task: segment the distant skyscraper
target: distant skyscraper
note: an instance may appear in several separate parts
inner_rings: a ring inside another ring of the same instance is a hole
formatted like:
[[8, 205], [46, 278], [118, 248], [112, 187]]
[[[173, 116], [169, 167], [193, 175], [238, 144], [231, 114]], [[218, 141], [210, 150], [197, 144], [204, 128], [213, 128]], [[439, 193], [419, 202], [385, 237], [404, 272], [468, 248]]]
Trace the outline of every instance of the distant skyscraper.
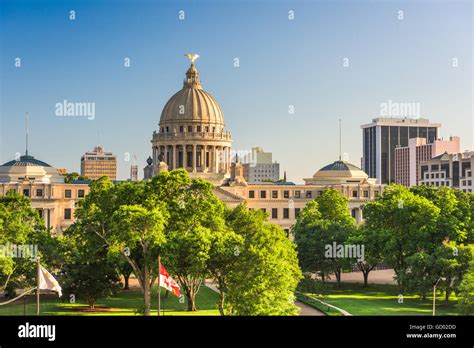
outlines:
[[430, 144], [427, 143], [425, 138], [415, 138], [409, 139], [409, 145], [406, 147], [397, 147], [395, 150], [395, 182], [407, 186], [413, 186], [418, 185], [419, 177], [419, 164], [444, 153], [460, 153], [460, 137], [450, 137], [448, 141], [442, 140], [436, 140]]
[[395, 181], [395, 147], [408, 147], [408, 140], [412, 138], [426, 138], [428, 145], [432, 143], [438, 138], [440, 123], [430, 123], [428, 119], [400, 118], [376, 118], [369, 124], [361, 125], [363, 136], [363, 157], [362, 161], [363, 169], [371, 178], [376, 178], [378, 184], [387, 184]]
[[268, 181], [275, 181], [279, 180], [280, 168], [280, 164], [272, 161], [272, 152], [266, 152], [260, 147], [255, 147], [250, 154], [244, 157], [243, 164], [243, 171], [245, 180], [250, 183], [254, 183]]
[[130, 168], [130, 181], [132, 181], [133, 182], [138, 180], [138, 165], [134, 164], [132, 164]]
[[111, 152], [105, 152], [102, 146], [96, 146], [92, 152], [87, 152], [81, 156], [81, 175], [94, 180], [99, 178], [103, 176], [108, 176], [112, 180], [117, 180], [117, 160], [116, 156]]

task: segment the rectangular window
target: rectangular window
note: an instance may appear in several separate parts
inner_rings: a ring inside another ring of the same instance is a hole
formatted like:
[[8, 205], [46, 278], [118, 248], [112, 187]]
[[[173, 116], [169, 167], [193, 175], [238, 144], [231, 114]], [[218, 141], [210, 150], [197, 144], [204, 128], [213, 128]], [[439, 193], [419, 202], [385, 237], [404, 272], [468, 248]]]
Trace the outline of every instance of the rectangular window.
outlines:
[[38, 214], [41, 219], [43, 218], [43, 209], [37, 209]]
[[284, 192], [284, 198], [289, 198], [289, 192], [290, 191], [286, 190]]
[[358, 191], [357, 190], [353, 190], [352, 192], [352, 196], [353, 198], [357, 198], [358, 196]]
[[23, 195], [27, 197], [31, 196], [30, 195], [30, 193], [29, 189], [23, 189]]
[[255, 198], [255, 191], [251, 190], [250, 192], [249, 190], [249, 198]]
[[181, 126], [179, 128], [180, 133], [183, 133], [184, 132], [184, 128], [185, 127]]
[[72, 197], [72, 193], [70, 189], [66, 189], [65, 192], [65, 198], [70, 198]]
[[369, 191], [365, 190], [364, 189], [363, 194], [364, 198], [368, 198], [369, 196]]
[[298, 191], [295, 191], [295, 198], [300, 198], [301, 197], [301, 193], [298, 189]]
[[38, 197], [42, 197], [43, 195], [43, 189], [37, 189], [36, 192], [36, 196]]
[[285, 219], [289, 219], [289, 208], [284, 208], [283, 211], [283, 218]]
[[273, 199], [277, 199], [278, 197], [278, 191], [272, 191], [272, 197]]
[[192, 132], [192, 126], [188, 126], [188, 132]]
[[78, 198], [84, 198], [85, 196], [85, 191], [81, 189], [79, 190], [78, 191]]
[[71, 218], [71, 210], [70, 208], [66, 208], [64, 211], [64, 219], [66, 220], [70, 220]]
[[299, 214], [301, 209], [299, 208], [295, 208], [295, 218], [297, 218]]
[[307, 191], [306, 194], [306, 198], [311, 198], [312, 196], [312, 192], [311, 191]]
[[265, 199], [266, 197], [266, 191], [260, 191], [260, 197], [261, 199]]
[[201, 126], [197, 126], [197, 132], [201, 132]]
[[278, 209], [276, 208], [272, 208], [272, 219], [277, 219], [278, 217]]

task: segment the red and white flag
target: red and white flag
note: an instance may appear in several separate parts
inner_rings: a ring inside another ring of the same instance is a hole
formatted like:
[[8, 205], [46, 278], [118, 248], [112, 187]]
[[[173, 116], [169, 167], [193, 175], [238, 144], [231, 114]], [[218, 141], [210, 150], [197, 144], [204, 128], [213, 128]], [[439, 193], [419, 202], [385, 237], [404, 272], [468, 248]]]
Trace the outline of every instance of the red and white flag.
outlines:
[[175, 296], [180, 297], [180, 287], [178, 283], [172, 278], [171, 278], [166, 270], [162, 264], [160, 264], [160, 286], [172, 292]]

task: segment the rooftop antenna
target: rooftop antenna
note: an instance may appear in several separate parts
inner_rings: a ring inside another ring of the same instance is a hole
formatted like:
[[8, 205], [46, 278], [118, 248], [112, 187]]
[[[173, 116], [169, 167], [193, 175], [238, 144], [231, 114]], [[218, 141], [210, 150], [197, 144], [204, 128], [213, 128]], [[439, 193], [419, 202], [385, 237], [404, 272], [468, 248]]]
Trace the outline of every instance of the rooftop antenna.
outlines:
[[340, 162], [342, 158], [341, 156], [342, 146], [342, 139], [341, 141], [342, 137], [341, 124], [341, 119], [339, 119], [339, 158]]
[[27, 111], [26, 113], [25, 121], [26, 125], [26, 146], [25, 155], [28, 156], [28, 144], [29, 122], [29, 116]]

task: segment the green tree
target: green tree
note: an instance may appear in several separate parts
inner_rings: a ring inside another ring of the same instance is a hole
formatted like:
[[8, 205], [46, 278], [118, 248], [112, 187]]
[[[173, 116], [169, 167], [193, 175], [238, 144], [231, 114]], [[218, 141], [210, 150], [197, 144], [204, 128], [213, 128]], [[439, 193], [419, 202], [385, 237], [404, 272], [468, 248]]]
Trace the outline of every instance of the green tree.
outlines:
[[70, 172], [72, 173], [67, 173], [64, 177], [64, 181], [65, 183], [69, 183], [76, 180], [90, 180], [90, 179], [84, 176], [83, 176], [76, 172]]
[[370, 229], [366, 226], [363, 225], [358, 228], [354, 228], [348, 240], [349, 244], [359, 245], [364, 246], [364, 255], [363, 260], [356, 260], [357, 268], [362, 272], [364, 280], [364, 287], [368, 287], [368, 281], [369, 273], [379, 264], [383, 261], [383, 255], [382, 251], [384, 246], [381, 236], [378, 231]]
[[21, 255], [21, 257], [12, 257], [7, 253], [7, 247], [29, 246], [36, 247], [38, 253], [42, 258], [42, 264], [46, 266], [50, 259], [48, 253], [54, 243], [53, 238], [45, 227], [36, 210], [32, 208], [29, 199], [19, 194], [13, 190], [9, 190], [4, 197], [0, 197], [0, 244], [4, 247], [2, 255], [0, 255], [0, 291], [5, 290], [10, 293], [14, 293], [16, 289], [29, 287], [34, 285], [36, 278], [36, 265], [34, 252], [30, 255]]
[[302, 277], [298, 264], [295, 246], [286, 236], [280, 226], [266, 222], [266, 214], [260, 211], [248, 210], [246, 205], [242, 204], [227, 213], [226, 218], [227, 225], [237, 234], [243, 238], [243, 246], [234, 265], [233, 270], [227, 279], [227, 306], [229, 314], [238, 315], [294, 315], [298, 314], [298, 308], [294, 303], [294, 292], [298, 283]]
[[224, 205], [213, 193], [213, 184], [201, 179], [191, 179], [185, 170], [180, 169], [169, 172], [163, 172], [148, 182], [149, 191], [153, 192], [157, 199], [165, 203], [168, 209], [169, 217], [165, 231], [167, 238], [167, 243], [163, 251], [163, 261], [171, 275], [174, 275], [187, 299], [188, 311], [197, 311], [195, 300], [203, 281], [210, 274], [206, 266], [209, 260], [213, 234], [218, 233], [225, 228], [224, 213]]
[[125, 252], [123, 254], [133, 270], [136, 277], [143, 291], [144, 297], [145, 315], [150, 315], [151, 293], [151, 287], [157, 277], [157, 265], [157, 261], [160, 248], [165, 243], [164, 227], [167, 217], [167, 213], [164, 207], [157, 207], [138, 205], [123, 205], [113, 214], [114, 224], [114, 233], [108, 241], [109, 245], [120, 248], [118, 250], [125, 250], [125, 248], [135, 249], [140, 247], [141, 257], [141, 262], [137, 262], [137, 259]]
[[407, 188], [399, 185], [390, 185], [385, 188], [384, 193], [373, 201], [366, 204], [363, 209], [366, 228], [378, 232], [384, 246], [382, 250], [385, 262], [393, 267], [398, 284], [400, 293], [403, 293], [409, 265], [407, 258], [418, 252], [431, 252], [443, 242], [444, 236], [439, 230], [438, 218], [441, 210], [426, 198], [416, 195]]
[[313, 201], [309, 202], [299, 215], [293, 230], [295, 237], [295, 241], [298, 246], [298, 256], [300, 264], [304, 272], [315, 272], [319, 274], [324, 282], [329, 273], [335, 273], [339, 287], [341, 284], [341, 276], [343, 269], [348, 268], [354, 260], [345, 257], [343, 258], [329, 257], [326, 252], [328, 247], [332, 248], [334, 244], [341, 246], [345, 244], [355, 228], [355, 220], [349, 216], [348, 200], [338, 191], [334, 189], [327, 189]]
[[207, 264], [207, 268], [211, 276], [217, 285], [220, 292], [220, 299], [218, 304], [218, 308], [221, 315], [226, 315], [225, 308], [225, 295], [228, 291], [229, 278], [238, 265], [240, 254], [243, 249], [243, 236], [236, 234], [232, 229], [226, 229], [212, 234], [211, 237], [211, 246], [209, 252], [209, 258]]
[[[157, 256], [166, 239], [164, 233], [164, 226], [168, 217], [166, 207], [148, 190], [145, 182], [129, 182], [113, 185], [109, 178], [104, 177], [91, 183], [89, 193], [84, 200], [79, 201], [76, 211], [76, 228], [85, 234], [96, 235], [110, 254], [119, 253], [129, 264], [137, 278], [144, 296], [144, 315], [150, 315], [150, 299], [151, 287], [157, 276]], [[90, 243], [97, 240], [89, 238]]]
[[473, 231], [471, 199], [472, 194], [463, 192], [457, 189], [449, 188], [445, 186], [440, 187], [426, 186], [415, 186], [410, 188], [411, 192], [432, 202], [440, 211], [437, 223], [438, 234], [444, 236], [450, 240], [460, 243], [466, 242]]
[[[94, 309], [98, 299], [105, 298], [113, 295], [119, 287], [119, 280], [117, 271], [113, 260], [109, 256], [106, 249], [96, 235], [84, 235], [74, 226], [67, 230], [62, 241], [62, 249], [65, 259], [61, 272], [62, 287], [65, 294], [74, 295], [75, 297], [84, 299], [88, 304], [90, 309]], [[89, 238], [96, 238], [97, 242], [91, 242]]]
[[469, 269], [465, 276], [460, 285], [457, 293], [458, 299], [458, 306], [460, 314], [465, 315], [474, 315], [474, 261], [469, 262]]

